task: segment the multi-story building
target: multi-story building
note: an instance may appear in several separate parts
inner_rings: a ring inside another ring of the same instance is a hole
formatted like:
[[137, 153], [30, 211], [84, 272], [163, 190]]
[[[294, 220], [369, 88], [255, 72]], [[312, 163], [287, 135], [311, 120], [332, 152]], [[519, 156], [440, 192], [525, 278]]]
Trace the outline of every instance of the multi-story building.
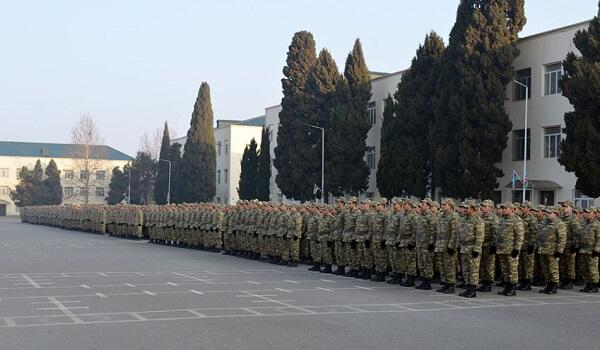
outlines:
[[[233, 204], [237, 202], [239, 198], [237, 190], [239, 185], [239, 181], [241, 169], [241, 161], [244, 150], [254, 137], [260, 148], [262, 128], [265, 123], [265, 116], [260, 116], [240, 121], [226, 120], [217, 120], [217, 126], [214, 130], [216, 146], [216, 193], [214, 199], [215, 202], [220, 203]], [[188, 137], [184, 137], [173, 139], [170, 143], [179, 143], [184, 146]]]
[[[514, 63], [516, 80], [528, 86], [528, 110], [527, 141], [528, 149], [527, 166], [528, 188], [525, 195], [536, 204], [553, 204], [563, 200], [574, 200], [578, 206], [585, 207], [593, 204], [594, 200], [584, 196], [575, 189], [576, 176], [567, 172], [557, 161], [560, 151], [560, 142], [563, 137], [564, 114], [572, 109], [570, 103], [561, 93], [559, 82], [562, 72], [561, 62], [570, 51], [578, 53], [572, 42], [574, 35], [578, 30], [587, 28], [589, 22], [585, 21], [519, 39], [518, 44], [520, 55]], [[525, 88], [513, 82], [507, 88], [507, 98], [505, 106], [513, 125], [513, 130], [509, 133], [508, 147], [503, 151], [502, 161], [496, 165], [504, 171], [504, 176], [498, 179], [499, 186], [496, 192], [496, 201], [506, 201], [521, 200], [522, 189], [512, 190], [512, 173], [514, 168], [523, 178], [523, 160], [525, 140], [524, 124]], [[366, 140], [368, 150], [364, 157], [371, 171], [368, 188], [362, 196], [369, 197], [378, 197], [379, 193], [376, 186], [376, 171], [380, 156], [380, 139], [383, 116], [384, 102], [387, 97], [394, 94], [404, 71], [389, 74], [378, 73], [372, 76], [372, 95], [366, 115], [373, 125]], [[274, 149], [277, 145], [278, 116], [282, 106], [277, 105], [265, 108], [265, 125], [271, 129], [271, 157], [274, 158]], [[276, 168], [272, 167], [271, 198], [276, 201], [286, 201], [275, 183]], [[439, 195], [439, 190], [434, 193]]]
[[32, 170], [37, 160], [41, 160], [41, 164], [44, 170], [50, 161], [54, 160], [61, 173], [61, 184], [63, 188], [63, 204], [80, 204], [84, 202], [86, 189], [88, 192], [88, 203], [105, 203], [113, 168], [117, 166], [122, 167], [128, 163], [132, 158], [117, 150], [105, 145], [94, 146], [93, 153], [94, 173], [88, 173], [81, 168], [81, 161], [74, 158], [74, 146], [69, 144], [14, 142], [0, 141], [0, 216], [9, 215], [18, 215], [19, 209], [10, 197], [10, 192], [19, 182], [20, 170], [24, 167]]

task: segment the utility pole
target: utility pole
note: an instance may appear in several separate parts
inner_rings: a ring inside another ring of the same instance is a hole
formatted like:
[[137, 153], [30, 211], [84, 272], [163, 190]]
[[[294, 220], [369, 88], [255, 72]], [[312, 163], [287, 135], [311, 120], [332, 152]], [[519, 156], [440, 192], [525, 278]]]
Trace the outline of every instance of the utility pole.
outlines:
[[158, 160], [168, 162], [169, 169], [168, 172], [168, 185], [167, 200], [167, 204], [170, 204], [171, 183], [171, 166], [172, 162], [170, 160], [160, 159]]

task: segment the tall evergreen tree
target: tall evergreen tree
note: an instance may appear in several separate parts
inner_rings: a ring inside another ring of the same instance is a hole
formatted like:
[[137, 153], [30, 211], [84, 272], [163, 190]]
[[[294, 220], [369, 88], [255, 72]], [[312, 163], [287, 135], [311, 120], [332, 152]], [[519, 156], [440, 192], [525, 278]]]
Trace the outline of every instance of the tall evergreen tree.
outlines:
[[390, 175], [396, 177], [398, 187], [394, 195], [404, 194], [422, 198], [426, 196], [430, 188], [431, 164], [431, 154], [428, 136], [430, 126], [433, 122], [434, 116], [432, 109], [432, 102], [439, 73], [439, 60], [445, 48], [443, 39], [433, 32], [426, 36], [423, 44], [418, 48], [409, 70], [405, 72], [394, 96], [396, 101], [394, 108], [396, 118], [394, 128], [387, 130], [382, 130], [382, 151], [384, 147], [392, 152], [392, 162], [386, 165], [393, 169]]
[[278, 172], [275, 180], [285, 197], [301, 200], [306, 200], [312, 197], [312, 189], [314, 181], [311, 171], [305, 172], [306, 167], [313, 168], [313, 163], [306, 164], [305, 154], [312, 153], [305, 146], [311, 144], [304, 123], [308, 121], [307, 105], [307, 98], [305, 92], [305, 87], [309, 74], [317, 62], [315, 42], [311, 33], [304, 31], [294, 33], [294, 35], [287, 54], [286, 65], [283, 69], [284, 78], [282, 79], [283, 97], [281, 103], [282, 109], [279, 114], [280, 124], [278, 129], [277, 142], [275, 153], [274, 165]]
[[157, 164], [150, 154], [139, 150], [131, 166], [131, 204], [151, 204], [153, 200], [154, 187], [155, 181]]
[[[158, 171], [154, 191], [154, 197], [156, 204], [162, 205], [167, 203], [167, 196], [169, 188], [169, 163], [161, 160], [167, 160], [171, 161], [171, 148], [169, 131], [167, 122], [165, 122], [158, 162]], [[173, 165], [171, 162], [171, 168]], [[171, 176], [172, 174], [172, 168], [171, 170]]]
[[441, 74], [436, 93], [435, 108], [435, 122], [430, 137], [433, 154], [433, 183], [442, 188], [445, 195], [460, 197], [476, 197], [491, 198], [497, 183], [496, 179], [504, 174], [495, 165], [507, 143], [507, 134], [513, 127], [504, 109], [506, 86], [512, 79], [513, 71], [512, 63], [519, 53], [516, 47], [518, 36], [526, 21], [524, 14], [524, 0], [461, 0], [457, 13], [456, 22], [450, 34], [449, 46], [441, 58]]
[[563, 63], [564, 71], [561, 84], [563, 95], [568, 98], [575, 111], [565, 113], [565, 125], [564, 132], [567, 136], [561, 143], [561, 153], [558, 161], [570, 172], [574, 172], [577, 177], [576, 188], [586, 195], [594, 198], [600, 196], [600, 10], [598, 15], [591, 21], [587, 30], [577, 31], [573, 41], [582, 56], [578, 57], [573, 52], [569, 53]]
[[110, 205], [114, 205], [122, 202], [126, 197], [128, 190], [128, 182], [127, 175], [117, 166], [112, 169], [112, 173], [111, 180], [109, 184], [109, 188], [108, 195], [106, 198], [107, 203]]
[[46, 177], [43, 181], [43, 186], [46, 197], [45, 204], [50, 205], [61, 205], [63, 198], [63, 191], [60, 179], [60, 173], [54, 160], [52, 159], [49, 163], [45, 170]]
[[181, 151], [182, 145], [176, 142], [171, 145], [169, 153], [169, 158], [171, 161], [171, 173], [171, 203], [182, 203], [180, 194], [181, 186], [176, 185], [181, 181], [181, 168], [182, 170], [181, 162], [182, 158], [181, 155]]
[[258, 164], [257, 143], [253, 137], [251, 141], [245, 148], [241, 162], [241, 170], [238, 191], [239, 198], [243, 200], [257, 199], [256, 190], [257, 186]]
[[263, 126], [261, 137], [260, 149], [258, 157], [258, 167], [256, 185], [256, 198], [261, 201], [270, 201], [270, 188], [271, 168], [270, 145], [270, 130]]
[[370, 170], [365, 161], [364, 157], [367, 150], [366, 145], [367, 135], [372, 125], [367, 115], [367, 110], [371, 94], [370, 75], [364, 57], [360, 40], [356, 39], [352, 52], [348, 54], [345, 65], [344, 74], [336, 86], [333, 104], [331, 121], [329, 123], [326, 152], [327, 163], [326, 180], [326, 190], [338, 197], [346, 193], [356, 194], [367, 189]]
[[22, 167], [19, 173], [19, 183], [15, 187], [15, 189], [10, 192], [10, 197], [15, 203], [18, 207], [23, 207], [27, 206], [38, 205], [37, 194], [36, 192], [38, 187], [34, 185], [34, 180], [33, 171], [28, 169], [27, 167]]
[[380, 139], [380, 157], [377, 170], [377, 187], [381, 195], [388, 198], [402, 195], [402, 187], [398, 175], [399, 167], [403, 166], [399, 163], [398, 144], [398, 139], [396, 135], [402, 127], [396, 116], [396, 103], [390, 94], [384, 101], [384, 106], [382, 127]]
[[197, 99], [195, 103], [193, 112], [182, 159], [179, 180], [178, 182], [180, 201], [192, 203], [212, 201], [216, 191], [216, 159], [215, 140], [213, 126], [213, 113], [210, 95], [210, 88], [207, 82], [203, 82], [200, 87]]

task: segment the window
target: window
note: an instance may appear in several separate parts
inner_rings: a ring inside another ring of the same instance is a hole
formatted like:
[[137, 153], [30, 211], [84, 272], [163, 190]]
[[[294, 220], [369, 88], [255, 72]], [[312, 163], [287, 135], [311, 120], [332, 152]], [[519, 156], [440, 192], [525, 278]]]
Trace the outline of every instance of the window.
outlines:
[[494, 191], [494, 202], [497, 203], [502, 203], [502, 191]]
[[560, 85], [560, 81], [562, 76], [562, 66], [561, 62], [556, 64], [547, 65], [545, 66], [544, 83], [544, 95], [550, 95], [561, 94], [562, 92]]
[[224, 169], [224, 183], [228, 183], [228, 169]]
[[[522, 161], [523, 159], [525, 143], [525, 133], [523, 129], [513, 130], [513, 161]], [[527, 128], [527, 160], [531, 159], [530, 158], [531, 152], [531, 130]]]
[[552, 127], [548, 127], [544, 128], [544, 158], [556, 158], [560, 156], [561, 126], [554, 126]]
[[575, 190], [574, 197], [575, 195], [575, 199], [574, 203], [576, 207], [583, 209], [590, 208], [594, 203], [594, 199], [591, 198], [584, 195], [581, 191]]
[[103, 189], [105, 188], [96, 188], [95, 191], [95, 195], [98, 197], [104, 197], [105, 190]]
[[17, 168], [15, 171], [17, 181], [18, 180], [20, 180], [21, 176], [20, 176], [22, 168], [21, 170], [21, 168]]
[[548, 206], [555, 205], [555, 192], [553, 191], [540, 191], [539, 202], [540, 205], [546, 205]]
[[73, 196], [73, 191], [74, 193], [73, 189], [74, 191], [73, 187], [65, 187], [63, 188], [64, 196]]
[[105, 171], [97, 171], [96, 174], [96, 180], [99, 181], [104, 181], [105, 179]]
[[80, 173], [80, 179], [82, 180], [86, 180], [88, 179], [88, 175], [89, 175], [87, 171], [83, 170], [81, 170]]
[[[531, 68], [526, 68], [528, 69], [524, 69], [516, 71], [516, 78], [515, 80], [528, 87], [528, 91], [527, 98], [531, 98]], [[514, 100], [524, 100], [526, 96], [526, 88], [523, 86], [514, 82], [513, 81]]]
[[87, 192], [85, 187], [79, 187], [79, 193], [80, 195], [85, 196]]
[[376, 160], [375, 147], [367, 147], [366, 161], [369, 168], [370, 169], [375, 169], [376, 164]]
[[221, 203], [221, 198], [220, 197], [216, 197], [216, 201], [217, 203]]
[[372, 192], [366, 192], [366, 197], [368, 198], [372, 198], [374, 197], [374, 193]]
[[5, 196], [9, 195], [9, 190], [8, 186], [0, 186], [0, 195]]
[[[515, 202], [521, 203], [523, 199], [523, 191], [522, 189], [518, 189], [514, 191], [513, 192], [512, 201]], [[527, 189], [526, 192], [526, 200], [529, 201], [531, 200], [531, 189]]]
[[64, 173], [65, 179], [68, 180], [72, 180], [74, 178], [74, 174], [73, 170], [65, 170]]
[[217, 152], [220, 157], [221, 154], [221, 146], [222, 146], [221, 142], [218, 142], [217, 145]]
[[224, 153], [227, 154], [228, 154], [229, 148], [228, 140], [225, 140], [224, 143]]
[[7, 168], [0, 168], [0, 177], [3, 178], [7, 178], [9, 175], [9, 169]]
[[221, 178], [221, 170], [217, 170], [217, 184], [220, 184]]
[[376, 105], [375, 101], [373, 101], [368, 103], [367, 112], [367, 116], [371, 124], [371, 125], [375, 125], [377, 120], [376, 111]]

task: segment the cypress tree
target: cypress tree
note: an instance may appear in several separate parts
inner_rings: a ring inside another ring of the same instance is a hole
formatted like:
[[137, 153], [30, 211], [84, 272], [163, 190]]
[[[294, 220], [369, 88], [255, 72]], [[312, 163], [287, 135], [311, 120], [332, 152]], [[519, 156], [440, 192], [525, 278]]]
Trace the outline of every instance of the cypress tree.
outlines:
[[45, 204], [50, 205], [61, 205], [63, 198], [63, 192], [61, 183], [60, 178], [60, 173], [54, 160], [52, 159], [49, 163], [45, 170], [46, 177], [43, 181], [43, 186], [46, 198], [45, 199]]
[[573, 41], [582, 56], [578, 57], [571, 51], [563, 62], [564, 73], [561, 84], [563, 95], [568, 98], [575, 111], [565, 113], [565, 125], [564, 132], [567, 136], [561, 143], [561, 153], [558, 161], [570, 172], [574, 172], [577, 177], [576, 188], [592, 198], [600, 196], [600, 18], [600, 13], [591, 21], [587, 30], [577, 31]]
[[256, 198], [261, 201], [270, 201], [270, 188], [271, 168], [270, 145], [270, 130], [263, 126], [261, 137], [260, 149], [258, 157], [258, 167], [256, 185]]
[[128, 188], [128, 181], [127, 176], [118, 166], [112, 169], [112, 173], [111, 180], [109, 184], [109, 188], [108, 195], [106, 198], [107, 203], [110, 205], [114, 205], [122, 202], [125, 198], [127, 194]]
[[512, 64], [518, 53], [516, 46], [518, 35], [525, 23], [524, 0], [462, 0], [458, 8], [456, 22], [450, 34], [449, 46], [441, 58], [441, 74], [434, 103], [435, 111], [435, 123], [430, 135], [433, 158], [433, 182], [442, 188], [445, 195], [463, 198], [468, 197], [491, 198], [497, 183], [496, 179], [504, 174], [495, 165], [507, 143], [507, 134], [513, 127], [504, 108], [506, 93], [506, 85], [512, 80], [513, 72]]
[[[310, 72], [317, 62], [315, 43], [312, 33], [302, 31], [294, 34], [287, 54], [286, 65], [283, 69], [284, 78], [282, 79], [283, 97], [281, 103], [282, 109], [279, 115], [280, 124], [278, 129], [277, 142], [275, 153], [274, 165], [278, 172], [275, 181], [285, 197], [306, 200], [312, 197], [312, 188], [315, 176], [311, 176], [310, 170], [306, 172], [307, 165], [303, 156], [311, 151], [305, 148], [311, 144], [307, 135], [306, 126], [301, 124], [308, 121], [307, 108], [307, 97], [305, 93], [305, 86]], [[312, 167], [312, 162], [307, 166]]]
[[366, 140], [371, 124], [366, 113], [371, 95], [370, 75], [364, 57], [360, 40], [356, 39], [353, 49], [348, 55], [345, 63], [344, 76], [337, 85], [334, 97], [333, 115], [328, 133], [326, 153], [327, 161], [327, 170], [326, 174], [328, 191], [337, 196], [347, 193], [356, 194], [367, 189], [370, 172], [364, 158], [366, 151]]
[[35, 200], [35, 191], [33, 181], [33, 172], [26, 167], [22, 167], [19, 173], [20, 180], [15, 189], [10, 191], [10, 196], [17, 206], [20, 207], [36, 205]]
[[243, 200], [248, 200], [257, 198], [256, 193], [257, 184], [258, 164], [257, 144], [254, 138], [250, 142], [245, 148], [241, 162], [241, 170], [238, 191], [239, 198]]
[[[169, 163], [160, 160], [168, 160], [172, 161], [171, 156], [171, 148], [169, 131], [167, 122], [165, 122], [162, 139], [160, 153], [158, 163], [158, 171], [154, 191], [154, 197], [156, 204], [162, 205], [167, 203], [167, 198], [169, 183]], [[171, 168], [173, 168], [173, 164], [171, 162]], [[172, 169], [171, 170], [171, 177], [172, 175]]]
[[195, 103], [193, 112], [182, 159], [179, 179], [178, 183], [180, 200], [188, 203], [212, 201], [216, 191], [216, 159], [215, 140], [213, 126], [213, 113], [210, 96], [210, 88], [207, 82], [203, 82], [200, 87], [197, 99]]
[[154, 192], [154, 188], [157, 164], [150, 154], [139, 150], [131, 166], [131, 204], [140, 204], [144, 205], [152, 203], [152, 196]]
[[171, 145], [169, 152], [169, 158], [171, 161], [172, 170], [171, 168], [171, 203], [181, 203], [180, 194], [181, 186], [176, 185], [181, 181], [181, 160], [182, 162], [181, 151], [182, 145], [176, 142]]
[[402, 190], [404, 194], [422, 198], [426, 196], [430, 188], [431, 164], [431, 153], [428, 137], [430, 124], [433, 123], [434, 115], [431, 107], [439, 72], [438, 68], [439, 60], [445, 48], [443, 39], [433, 32], [425, 36], [425, 41], [418, 49], [409, 70], [405, 72], [394, 96], [397, 103], [395, 104], [396, 126], [388, 135], [387, 141], [391, 141], [391, 149], [395, 157], [391, 165], [394, 170], [392, 176], [397, 177], [398, 190]]
[[402, 126], [396, 116], [396, 103], [390, 94], [384, 101], [384, 106], [382, 127], [380, 145], [380, 158], [378, 164], [376, 180], [378, 189], [381, 195], [388, 198], [402, 195], [402, 186], [399, 178], [397, 174], [401, 165], [399, 158], [399, 148], [397, 144], [399, 141], [395, 134], [400, 133]]

